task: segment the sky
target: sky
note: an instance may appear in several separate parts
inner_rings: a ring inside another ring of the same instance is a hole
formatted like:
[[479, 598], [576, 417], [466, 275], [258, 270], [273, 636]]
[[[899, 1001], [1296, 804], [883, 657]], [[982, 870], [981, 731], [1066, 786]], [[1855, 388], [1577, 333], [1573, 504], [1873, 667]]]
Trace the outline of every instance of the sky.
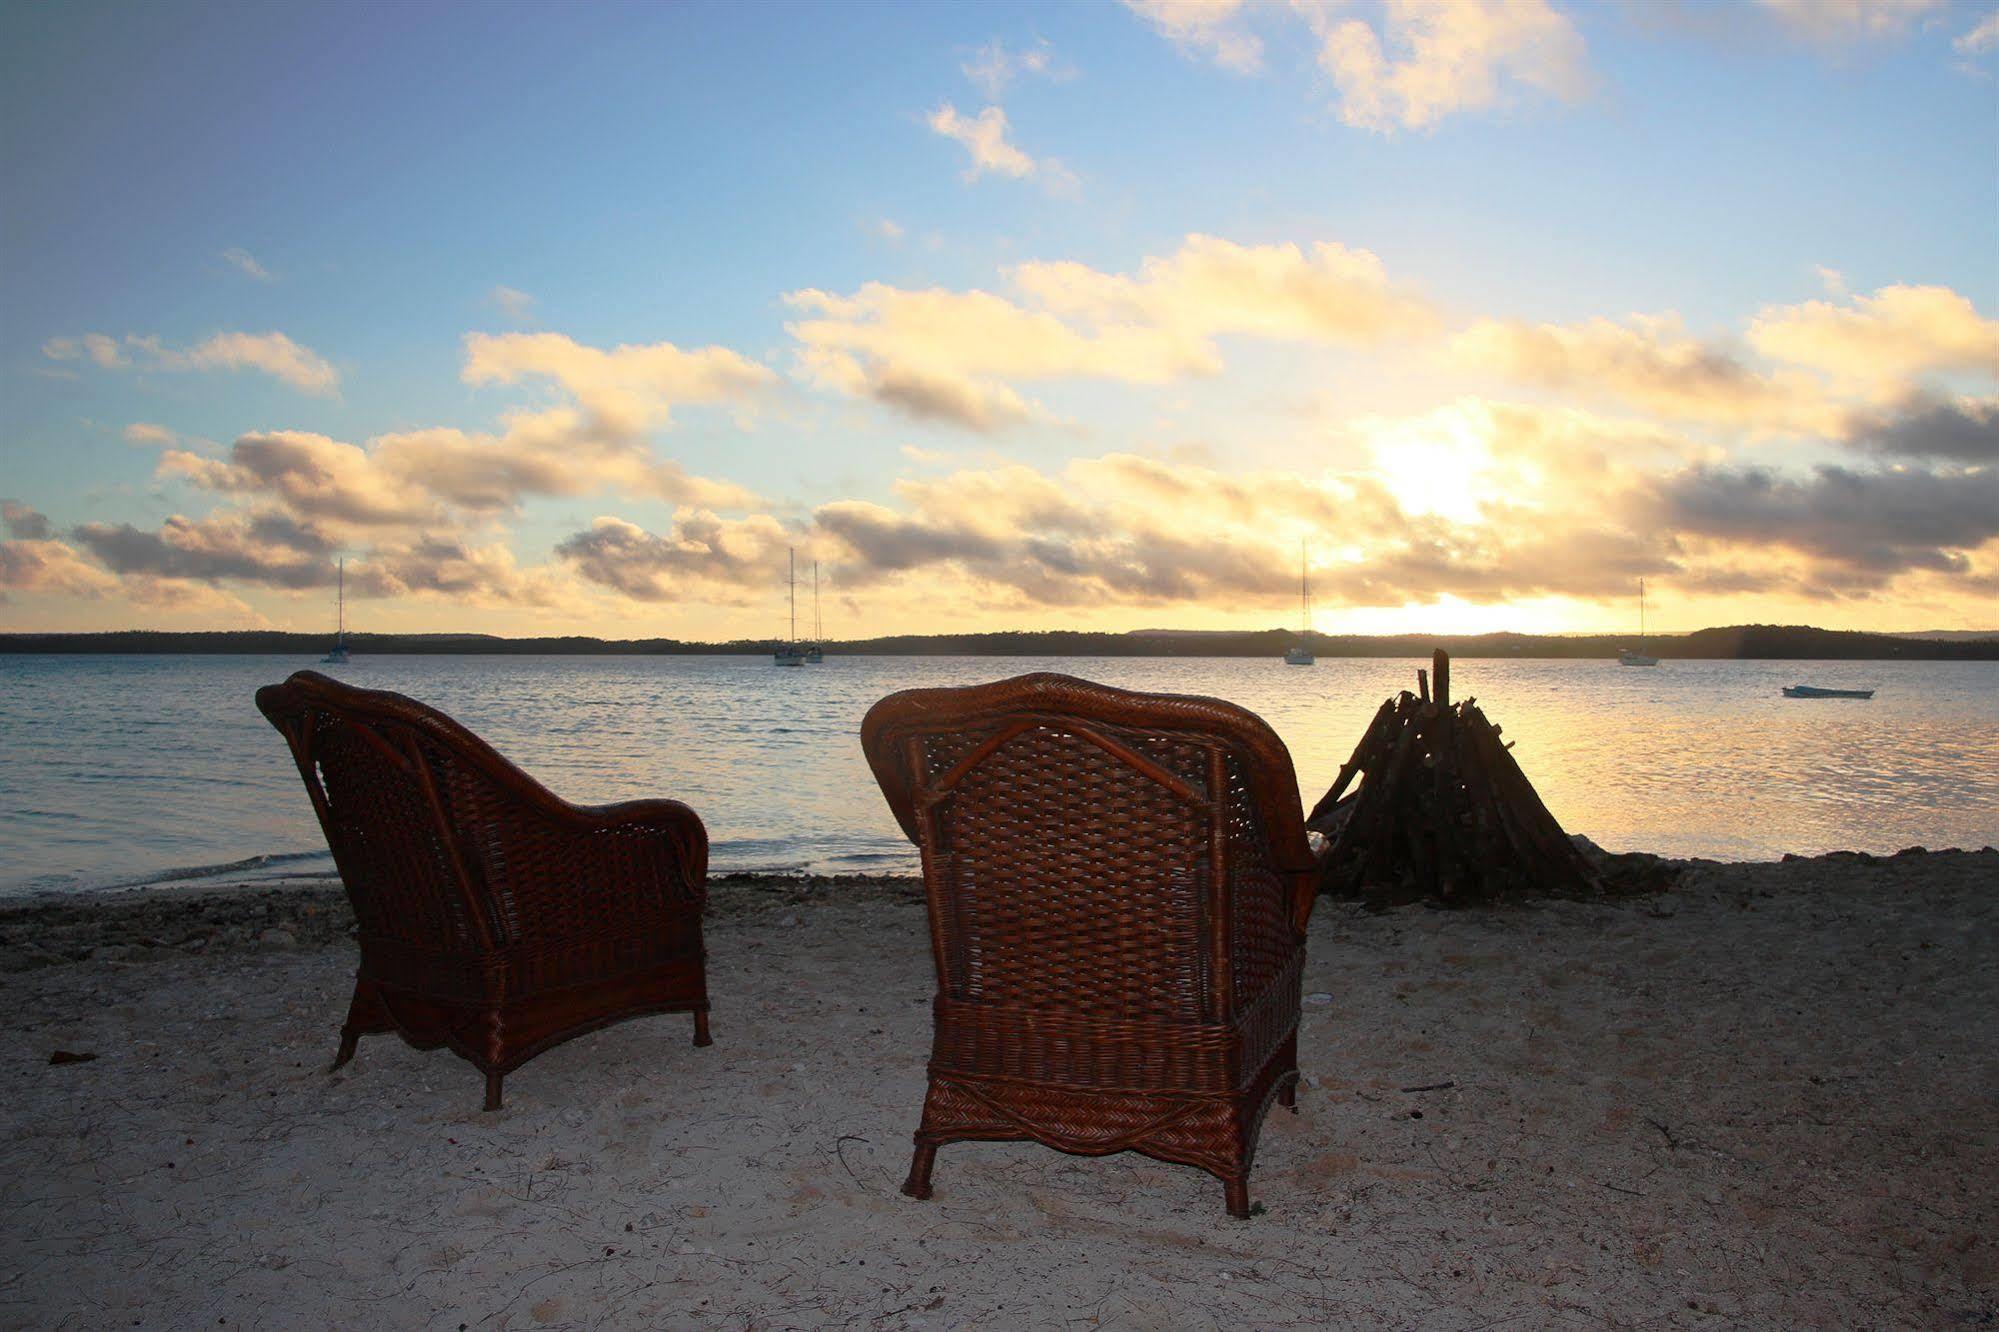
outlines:
[[1803, 0], [1575, 4], [1562, 0], [1142, 0], [1044, 5], [0, 4], [0, 630], [330, 628], [341, 560], [352, 629], [726, 639], [784, 635], [788, 559], [819, 573], [828, 638], [982, 630], [1297, 627], [1304, 565], [1314, 628], [1327, 633], [1631, 630], [1641, 578], [1654, 631], [1755, 622], [1886, 630], [1999, 628], [1999, 1]]

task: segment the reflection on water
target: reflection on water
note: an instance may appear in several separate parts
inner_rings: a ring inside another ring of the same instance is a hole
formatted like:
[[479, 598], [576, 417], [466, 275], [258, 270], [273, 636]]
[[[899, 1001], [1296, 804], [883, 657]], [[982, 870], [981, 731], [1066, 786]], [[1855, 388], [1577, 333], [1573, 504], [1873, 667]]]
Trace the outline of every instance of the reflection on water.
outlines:
[[[403, 691], [449, 711], [563, 796], [587, 802], [666, 794], [693, 804], [710, 827], [717, 870], [912, 871], [916, 861], [879, 797], [858, 747], [858, 722], [874, 699], [899, 688], [976, 682], [1037, 669], [1061, 670], [1128, 688], [1220, 695], [1263, 714], [1291, 748], [1308, 805], [1326, 787], [1383, 697], [1414, 683], [1417, 660], [1324, 660], [1308, 671], [1261, 659], [834, 658], [822, 666], [777, 671], [762, 657], [370, 657], [334, 670], [353, 682]], [[1674, 662], [1642, 672], [1599, 661], [1462, 660], [1454, 663], [1454, 694], [1477, 696], [1562, 824], [1612, 849], [1742, 859], [1831, 850], [1985, 845], [1999, 836], [1999, 663]], [[253, 689], [310, 663], [287, 657], [0, 657], [0, 892], [101, 886], [257, 856], [285, 856], [265, 873], [327, 867], [303, 790], [279, 739], [252, 706]], [[1872, 702], [1782, 699], [1780, 687], [1801, 680], [1832, 687], [1878, 687]]]

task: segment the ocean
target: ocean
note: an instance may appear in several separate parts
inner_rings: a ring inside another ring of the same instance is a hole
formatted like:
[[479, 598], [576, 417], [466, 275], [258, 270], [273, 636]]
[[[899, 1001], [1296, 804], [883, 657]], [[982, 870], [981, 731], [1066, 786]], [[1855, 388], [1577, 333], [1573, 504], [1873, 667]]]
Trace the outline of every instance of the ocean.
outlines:
[[[1133, 689], [1218, 695], [1262, 714], [1290, 747], [1307, 806], [1325, 790], [1383, 698], [1414, 683], [1421, 660], [1327, 659], [1308, 669], [1244, 658], [839, 657], [819, 666], [779, 670], [759, 656], [378, 656], [326, 669], [354, 683], [404, 692], [451, 713], [563, 797], [586, 803], [664, 795], [690, 803], [709, 826], [713, 872], [915, 873], [916, 857], [888, 814], [858, 747], [858, 722], [875, 699], [898, 689], [983, 681], [1049, 669]], [[1610, 850], [1742, 860], [1845, 849], [1884, 853], [1912, 845], [1973, 848], [1999, 841], [1999, 662], [1673, 661], [1645, 670], [1600, 660], [1463, 659], [1453, 662], [1453, 697], [1476, 696], [1558, 820]], [[57, 656], [0, 654], [0, 894], [83, 892], [154, 883], [330, 874], [332, 866], [284, 743], [253, 708], [254, 689], [316, 663], [293, 656]], [[1783, 699], [1780, 687], [1796, 682], [1878, 689], [1872, 701]]]

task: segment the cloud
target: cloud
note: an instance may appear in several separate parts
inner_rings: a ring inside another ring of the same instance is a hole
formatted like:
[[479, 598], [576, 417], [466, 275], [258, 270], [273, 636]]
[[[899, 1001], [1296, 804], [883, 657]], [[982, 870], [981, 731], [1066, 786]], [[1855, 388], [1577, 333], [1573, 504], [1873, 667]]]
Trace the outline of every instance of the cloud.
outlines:
[[1222, 68], [1240, 74], [1254, 74], [1262, 68], [1263, 44], [1242, 22], [1246, 9], [1243, 0], [1123, 0], [1125, 6], [1190, 56], [1209, 59]]
[[268, 627], [269, 621], [239, 598], [218, 587], [196, 581], [135, 575], [123, 579], [118, 586], [119, 593], [132, 605], [184, 615], [198, 615], [210, 620], [217, 615], [226, 616], [249, 627]]
[[899, 245], [906, 237], [906, 228], [891, 219], [884, 217], [865, 224], [864, 229], [868, 234], [892, 245]]
[[1522, 86], [1565, 101], [1579, 101], [1592, 87], [1584, 41], [1570, 21], [1543, 0], [1389, 0], [1381, 34], [1360, 19], [1332, 20], [1330, 10], [1310, 10], [1312, 24], [1321, 42], [1318, 63], [1340, 93], [1339, 114], [1344, 124], [1373, 130], [1424, 129], [1453, 114], [1505, 105], [1511, 86]]
[[156, 342], [142, 341], [147, 350], [153, 353], [160, 368], [255, 370], [269, 375], [303, 392], [328, 397], [338, 390], [339, 376], [330, 363], [280, 332], [254, 334], [237, 332], [217, 334], [182, 352], [161, 349]]
[[900, 367], [884, 367], [867, 383], [865, 391], [873, 398], [916, 419], [956, 424], [984, 434], [1046, 416], [1004, 384], [986, 383]]
[[1960, 54], [1968, 57], [1980, 55], [1999, 47], [1999, 9], [1988, 14], [1971, 29], [1953, 40], [1953, 48]]
[[240, 248], [232, 248], [222, 252], [219, 257], [245, 275], [257, 281], [268, 283], [275, 280], [274, 275], [245, 250]]
[[505, 414], [500, 430], [487, 432], [442, 428], [387, 433], [359, 445], [304, 431], [259, 431], [239, 437], [221, 458], [170, 448], [162, 454], [158, 473], [240, 503], [201, 520], [175, 516], [156, 533], [110, 524], [79, 528], [76, 536], [100, 562], [120, 575], [297, 588], [323, 583], [335, 550], [359, 550], [348, 571], [357, 595], [432, 595], [473, 605], [555, 606], [576, 586], [566, 573], [519, 569], [505, 543], [490, 539], [490, 525], [539, 495], [573, 497], [602, 492], [713, 507], [749, 507], [756, 497], [734, 484], [689, 475], [677, 462], [656, 456], [643, 435], [679, 404], [740, 398], [775, 378], [770, 371], [717, 347], [686, 353], [667, 344], [599, 350], [545, 334], [468, 338], [465, 377], [475, 383], [547, 380], [574, 402]]
[[502, 285], [495, 285], [488, 294], [488, 301], [509, 318], [517, 322], [531, 321], [536, 300], [533, 296], [523, 291]]
[[498, 335], [476, 333], [466, 336], [462, 379], [469, 384], [513, 384], [528, 380], [549, 380], [570, 394], [589, 417], [593, 429], [614, 437], [626, 437], [669, 424], [672, 409], [678, 405], [746, 401], [776, 380], [775, 373], [727, 348], [712, 345], [687, 352], [667, 342], [645, 345], [621, 345], [608, 350], [584, 345], [558, 333], [514, 333]]
[[177, 442], [178, 437], [175, 432], [163, 426], [150, 423], [132, 423], [124, 428], [121, 435], [129, 443], [144, 445], [170, 445]]
[[280, 431], [244, 435], [234, 442], [226, 459], [215, 459], [180, 450], [165, 451], [159, 466], [160, 475], [183, 478], [206, 491], [279, 500], [293, 513], [309, 520], [331, 520], [357, 527], [402, 526], [438, 520], [441, 516], [436, 500], [392, 470], [382, 467], [375, 452], [310, 432]]
[[783, 550], [797, 540], [767, 514], [729, 521], [707, 511], [682, 509], [668, 534], [656, 535], [617, 517], [598, 517], [589, 528], [567, 538], [556, 547], [556, 556], [572, 565], [579, 577], [634, 600], [653, 603], [699, 599], [741, 602], [748, 598], [768, 598]]
[[1332, 242], [1318, 242], [1307, 251], [1292, 243], [1249, 246], [1195, 233], [1170, 257], [1145, 259], [1137, 276], [1107, 274], [1073, 262], [1024, 263], [1013, 271], [1014, 282], [1052, 312], [1103, 326], [1125, 321], [1166, 329], [1196, 341], [1226, 334], [1348, 345], [1369, 345], [1429, 331], [1437, 319], [1429, 301], [1394, 287], [1376, 255]]
[[1999, 464], [1999, 398], [1953, 398], [1936, 395], [1919, 395], [1888, 412], [1861, 412], [1848, 421], [1846, 443], [1867, 451], [1893, 457], [1939, 459], [1986, 465]]
[[527, 606], [549, 610], [569, 603], [571, 589], [548, 569], [520, 570], [510, 549], [501, 542], [475, 545], [454, 534], [425, 534], [409, 542], [374, 547], [362, 561], [348, 565], [347, 580], [361, 595], [382, 598], [426, 597], [474, 607]]
[[87, 357], [101, 368], [175, 372], [217, 370], [255, 370], [269, 375], [300, 391], [317, 396], [332, 396], [339, 387], [339, 373], [323, 358], [281, 332], [256, 334], [240, 332], [218, 333], [189, 348], [168, 348], [158, 337], [127, 335], [122, 342], [100, 333], [50, 339], [43, 346], [44, 355], [54, 360], [74, 360]]
[[[1717, 464], [1708, 449], [1649, 423], [1606, 419], [1584, 411], [1465, 398], [1412, 418], [1362, 418], [1347, 425], [1344, 455], [1364, 460], [1345, 469], [1227, 469], [1180, 459], [1113, 451], [1045, 468], [1016, 463], [957, 468], [937, 458], [895, 485], [887, 502], [847, 497], [820, 504], [803, 524], [756, 511], [735, 518], [683, 503], [663, 532], [609, 514], [558, 542], [549, 565], [523, 570], [504, 541], [477, 535], [466, 519], [552, 478], [522, 479], [479, 492], [475, 476], [447, 484], [374, 440], [366, 450], [307, 435], [245, 437], [208, 479], [238, 485], [246, 507], [198, 519], [177, 515], [153, 533], [122, 524], [85, 524], [71, 536], [94, 564], [49, 537], [49, 524], [24, 505], [0, 506], [15, 537], [0, 554], [7, 585], [112, 590], [162, 603], [226, 584], [306, 591], [327, 585], [336, 550], [350, 551], [349, 583], [359, 596], [423, 596], [462, 606], [574, 607], [593, 595], [642, 606], [771, 605], [789, 545], [821, 561], [844, 592], [884, 608], [953, 605], [987, 615], [1178, 607], [1289, 610], [1300, 541], [1312, 544], [1314, 593], [1322, 604], [1391, 608], [1455, 598], [1485, 605], [1548, 597], [1621, 598], [1638, 575], [1707, 594], [1860, 598], [1895, 594], [1911, 578], [1962, 591], [1991, 578], [1999, 534], [1999, 474], [1990, 461], [1997, 408], [1986, 399], [1924, 399], [1856, 420], [1849, 442], [1886, 465], [1785, 470]], [[397, 509], [396, 485], [423, 502]]]
[[1596, 513], [1561, 523], [1508, 521], [1467, 525], [1407, 512], [1376, 475], [1267, 471], [1231, 475], [1196, 465], [1124, 454], [1074, 460], [1052, 475], [1021, 466], [965, 471], [896, 487], [897, 506], [848, 499], [821, 506], [813, 518], [847, 587], [955, 588], [969, 604], [1023, 610], [1188, 606], [1288, 607], [1295, 596], [1298, 541], [1336, 538], [1351, 551], [1336, 560], [1321, 554], [1312, 578], [1326, 600], [1348, 604], [1399, 604], [1455, 593], [1489, 598], [1559, 591], [1587, 595], [1626, 588], [1626, 569], [1654, 570], [1664, 563], [1637, 535], [1603, 529]]
[[53, 537], [53, 528], [46, 516], [23, 502], [11, 499], [0, 500], [0, 524], [4, 526], [11, 537], [28, 541], [44, 541]]
[[[225, 513], [197, 519], [174, 514], [154, 533], [125, 524], [84, 524], [72, 534], [100, 563], [120, 577], [119, 587], [135, 602], [176, 609], [216, 609], [219, 603], [201, 591], [226, 583], [294, 591], [330, 587], [336, 579], [335, 546], [325, 532], [277, 513]], [[432, 596], [468, 606], [555, 605], [561, 600], [561, 583], [545, 571], [521, 571], [504, 543], [473, 545], [454, 532], [418, 532], [378, 543], [346, 567], [347, 586], [356, 595], [378, 597]], [[232, 597], [227, 605], [248, 610]]]
[[86, 523], [76, 528], [72, 536], [113, 573], [198, 581], [212, 584], [228, 581], [291, 589], [331, 586], [335, 565], [322, 549], [301, 549], [285, 540], [283, 532], [260, 526], [244, 515], [224, 514], [198, 519], [173, 514], [157, 532], [142, 531], [129, 524]]
[[1796, 35], [1821, 43], [1836, 43], [1898, 36], [1914, 21], [1939, 9], [1943, 0], [1757, 0], [1761, 5]]
[[754, 495], [733, 484], [689, 475], [676, 461], [656, 458], [640, 440], [595, 433], [587, 416], [560, 407], [544, 413], [515, 415], [500, 434], [442, 428], [385, 434], [359, 446], [308, 432], [267, 432], [241, 436], [222, 460], [171, 449], [161, 457], [160, 472], [217, 493], [277, 501], [299, 517], [355, 529], [412, 528], [447, 523], [446, 505], [478, 518], [511, 511], [533, 496], [578, 496], [605, 491], [720, 507], [742, 507], [754, 503]]
[[1081, 182], [1058, 158], [1033, 158], [1007, 139], [1009, 124], [1003, 108], [989, 105], [975, 117], [965, 117], [948, 101], [928, 116], [926, 122], [935, 133], [960, 143], [970, 155], [970, 163], [962, 177], [970, 183], [989, 173], [1015, 178], [1035, 178], [1050, 195], [1072, 199], [1080, 190]]
[[1457, 336], [1452, 345], [1453, 356], [1463, 364], [1500, 373], [1523, 383], [1600, 400], [1622, 401], [1668, 417], [1758, 429], [1790, 431], [1829, 427], [1837, 418], [1823, 402], [1820, 385], [1802, 376], [1765, 373], [1731, 349], [1690, 336], [1675, 316], [1630, 316], [1623, 324], [1600, 318], [1573, 325], [1534, 324], [1484, 319]]
[[43, 354], [52, 360], [65, 361], [87, 358], [100, 367], [108, 369], [122, 368], [130, 364], [130, 358], [117, 340], [103, 334], [89, 333], [77, 338], [63, 337], [51, 338], [44, 343]]
[[0, 541], [0, 604], [6, 604], [16, 592], [95, 599], [117, 590], [118, 580], [86, 562], [69, 545], [53, 539], [27, 538]]
[[1051, 44], [1041, 39], [1031, 46], [1017, 51], [1009, 49], [1003, 39], [993, 38], [975, 52], [973, 58], [961, 64], [962, 74], [983, 92], [989, 102], [998, 102], [1011, 82], [1021, 76], [1036, 76], [1054, 79], [1073, 78], [1074, 71], [1057, 64]]
[[[1545, 0], [1385, 0], [1378, 28], [1334, 0], [1293, 0], [1289, 12], [1310, 30], [1317, 66], [1336, 88], [1339, 119], [1350, 126], [1379, 131], [1429, 128], [1450, 115], [1506, 106], [1519, 88], [1571, 102], [1586, 96], [1593, 86], [1584, 40], [1570, 20]], [[1251, 7], [1240, 0], [1125, 0], [1126, 6], [1187, 53], [1242, 74], [1255, 74], [1263, 65], [1263, 43], [1245, 23]]]
[[[1669, 432], [1576, 412], [1468, 399], [1414, 419], [1364, 421], [1355, 427], [1375, 462], [1352, 472], [1234, 471], [1124, 453], [1076, 459], [1050, 472], [1020, 465], [967, 469], [897, 484], [892, 504], [846, 498], [815, 509], [813, 547], [851, 591], [1021, 613], [1118, 607], [1287, 607], [1295, 595], [1298, 542], [1312, 543], [1314, 595], [1325, 604], [1396, 607], [1449, 597], [1487, 604], [1541, 597], [1622, 598], [1639, 575], [1723, 594], [1773, 590], [1812, 597], [1877, 595], [1905, 576], [1945, 577], [1966, 588], [1981, 575], [1973, 558], [1999, 536], [1994, 469], [1895, 467], [1866, 471], [1825, 467], [1801, 474], [1714, 466]], [[1464, 504], [1435, 494], [1440, 479], [1465, 479]]]
[[1982, 318], [1967, 299], [1946, 287], [1889, 286], [1871, 294], [1764, 308], [1746, 327], [1747, 348], [1689, 335], [1676, 316], [1631, 316], [1621, 323], [1599, 318], [1567, 326], [1484, 319], [1455, 337], [1451, 349], [1459, 363], [1504, 374], [1521, 382], [1594, 398], [1620, 401], [1672, 418], [1765, 431], [1841, 435], [1853, 399], [1876, 406], [1906, 400], [1931, 376], [1961, 372], [1999, 376], [1999, 321]]
[[1964, 371], [1999, 377], [1999, 321], [1981, 317], [1968, 299], [1947, 287], [1891, 285], [1839, 305], [1825, 300], [1765, 308], [1751, 321], [1746, 334], [1751, 345], [1770, 358], [1814, 369], [1857, 391], [1899, 396], [1911, 382], [1927, 374]]
[[1718, 539], [1752, 548], [1783, 547], [1807, 556], [1821, 566], [1800, 590], [1819, 595], [1878, 589], [1899, 575], [1917, 570], [1963, 576], [1973, 568], [1967, 553], [1999, 537], [1999, 468], [1929, 470], [1906, 466], [1864, 471], [1825, 465], [1802, 477], [1787, 476], [1766, 468], [1697, 466], [1658, 481], [1651, 496], [1659, 521], [1686, 535]]
[[515, 414], [507, 419], [505, 430], [497, 434], [440, 428], [378, 436], [369, 448], [383, 471], [400, 484], [424, 490], [437, 499], [477, 513], [513, 510], [531, 496], [578, 496], [605, 491], [725, 508], [740, 508], [755, 503], [754, 494], [736, 484], [689, 475], [677, 461], [659, 458], [640, 440], [621, 433], [602, 433], [591, 418], [564, 407], [544, 412]]
[[987, 431], [1046, 416], [1008, 382], [1080, 378], [1154, 384], [1220, 373], [1224, 364], [1215, 338], [1233, 335], [1347, 346], [1369, 346], [1429, 331], [1437, 317], [1427, 301], [1392, 284], [1375, 255], [1335, 244], [1246, 246], [1195, 234], [1171, 257], [1148, 259], [1136, 274], [1109, 274], [1075, 263], [1025, 263], [1010, 272], [1020, 300], [984, 291], [908, 290], [871, 282], [847, 297], [811, 289], [787, 294], [786, 301], [805, 316], [786, 326], [799, 345], [798, 362], [805, 377], [824, 388], [875, 399], [911, 415]]
[[907, 290], [871, 282], [848, 297], [812, 290], [788, 293], [785, 301], [807, 316], [786, 325], [800, 345], [799, 364], [806, 377], [822, 387], [873, 398], [918, 417], [947, 420], [972, 429], [989, 430], [1040, 415], [1003, 380], [1096, 377], [1158, 383], [1189, 370], [1214, 369], [1213, 359], [1155, 329], [1127, 325], [1081, 330], [1044, 311], [1030, 310], [1005, 298], [981, 291]]

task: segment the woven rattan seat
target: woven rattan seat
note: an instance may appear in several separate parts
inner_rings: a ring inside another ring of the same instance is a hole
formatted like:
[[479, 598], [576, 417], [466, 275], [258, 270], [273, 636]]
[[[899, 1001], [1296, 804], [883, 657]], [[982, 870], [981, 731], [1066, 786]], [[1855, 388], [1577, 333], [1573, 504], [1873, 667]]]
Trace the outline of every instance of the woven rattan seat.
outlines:
[[1132, 693], [1050, 673], [978, 686], [901, 692], [877, 702], [861, 727], [866, 756], [900, 825], [921, 850], [938, 984], [927, 1096], [905, 1193], [928, 1198], [936, 1148], [961, 1140], [1029, 1140], [1087, 1156], [1129, 1150], [1206, 1170], [1223, 1180], [1231, 1214], [1248, 1216], [1247, 1182], [1262, 1119], [1273, 1100], [1293, 1107], [1304, 934], [1315, 886], [1292, 763], [1280, 739], [1256, 715], [1217, 699]]
[[400, 694], [351, 687], [316, 672], [301, 672], [257, 692], [256, 704], [289, 743], [360, 926], [360, 965], [334, 1068], [352, 1058], [360, 1035], [394, 1030], [420, 1049], [446, 1045], [486, 1073], [486, 1109], [500, 1107], [503, 1076], [545, 1050], [583, 1032], [641, 1014], [693, 1012], [696, 1046], [709, 1044], [702, 929], [708, 837], [698, 816], [682, 803], [658, 799], [582, 808], [558, 798], [448, 716]]

